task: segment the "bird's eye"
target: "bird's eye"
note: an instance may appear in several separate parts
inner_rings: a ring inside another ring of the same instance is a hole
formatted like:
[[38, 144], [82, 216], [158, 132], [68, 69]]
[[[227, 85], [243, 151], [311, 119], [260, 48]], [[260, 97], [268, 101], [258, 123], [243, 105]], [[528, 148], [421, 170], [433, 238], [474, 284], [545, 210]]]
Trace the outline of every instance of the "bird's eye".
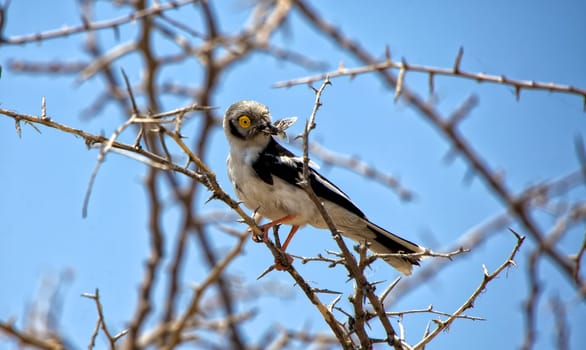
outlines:
[[238, 122], [241, 127], [245, 129], [249, 128], [251, 125], [251, 121], [249, 117], [245, 115], [238, 117]]

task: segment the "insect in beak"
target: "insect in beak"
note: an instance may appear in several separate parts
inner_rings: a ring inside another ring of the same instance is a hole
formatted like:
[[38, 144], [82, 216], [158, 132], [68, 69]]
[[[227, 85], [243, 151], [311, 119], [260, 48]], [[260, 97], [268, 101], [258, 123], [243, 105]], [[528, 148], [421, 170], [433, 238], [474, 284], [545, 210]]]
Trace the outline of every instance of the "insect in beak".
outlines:
[[270, 125], [270, 134], [273, 135], [278, 136], [285, 139], [286, 135], [285, 130], [287, 129], [296, 122], [297, 118], [298, 117], [289, 117], [291, 118], [286, 118], [278, 120], [273, 124]]
[[282, 131], [278, 128], [272, 124], [268, 123], [268, 124], [261, 126], [260, 131], [267, 134], [272, 135], [279, 135]]

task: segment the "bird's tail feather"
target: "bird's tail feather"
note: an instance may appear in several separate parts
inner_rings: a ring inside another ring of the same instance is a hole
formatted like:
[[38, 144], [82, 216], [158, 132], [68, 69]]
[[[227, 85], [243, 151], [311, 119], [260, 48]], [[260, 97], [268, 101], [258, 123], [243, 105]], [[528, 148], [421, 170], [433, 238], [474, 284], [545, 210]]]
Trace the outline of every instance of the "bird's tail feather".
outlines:
[[[377, 254], [416, 253], [421, 253], [425, 252], [425, 248], [396, 235], [369, 221], [365, 219], [368, 230], [374, 234], [374, 238], [370, 242], [370, 250]], [[407, 256], [385, 258], [384, 260], [401, 272], [407, 275], [411, 274], [413, 265], [418, 265], [421, 258], [420, 256]]]

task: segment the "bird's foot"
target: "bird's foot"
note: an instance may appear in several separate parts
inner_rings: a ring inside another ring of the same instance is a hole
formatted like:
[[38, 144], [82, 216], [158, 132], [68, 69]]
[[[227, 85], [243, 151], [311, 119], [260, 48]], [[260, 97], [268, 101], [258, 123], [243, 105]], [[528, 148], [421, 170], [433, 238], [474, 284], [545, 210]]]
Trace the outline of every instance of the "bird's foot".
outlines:
[[261, 226], [262, 232], [262, 234], [260, 235], [255, 234], [255, 232], [250, 228], [248, 228], [248, 233], [249, 231], [252, 235], [251, 236], [252, 240], [256, 243], [260, 243], [264, 242], [264, 243], [268, 242], [268, 232], [270, 228], [266, 228], [265, 226]]
[[249, 228], [248, 231], [250, 234], [251, 232], [251, 239], [256, 243], [260, 243], [264, 242], [264, 237], [268, 236], [265, 233], [261, 235], [257, 235], [253, 230]]

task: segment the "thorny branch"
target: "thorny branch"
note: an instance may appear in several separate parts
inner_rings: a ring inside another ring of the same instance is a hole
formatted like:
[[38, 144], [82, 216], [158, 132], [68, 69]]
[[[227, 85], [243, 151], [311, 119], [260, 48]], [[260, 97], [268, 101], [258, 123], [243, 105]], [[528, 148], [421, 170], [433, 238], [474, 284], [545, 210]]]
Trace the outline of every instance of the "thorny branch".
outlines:
[[85, 33], [98, 30], [107, 29], [112, 29], [116, 31], [119, 26], [148, 17], [150, 17], [171, 9], [175, 9], [188, 4], [193, 4], [200, 0], [180, 0], [178, 1], [169, 1], [163, 4], [156, 3], [153, 7], [133, 12], [128, 15], [115, 19], [98, 22], [91, 22], [87, 17], [82, 17], [82, 24], [74, 27], [51, 30], [46, 32], [20, 36], [10, 37], [0, 37], [0, 44], [16, 45], [20, 45], [33, 42], [39, 42], [61, 37], [66, 37], [74, 34]]
[[[396, 78], [384, 71], [377, 71], [389, 84], [401, 90], [401, 96], [413, 107], [434, 124], [439, 126], [440, 130], [445, 131], [448, 139], [454, 141], [456, 149], [463, 153], [464, 157], [469, 160], [474, 170], [482, 175], [496, 193], [500, 193], [503, 200], [515, 209], [515, 212], [534, 238], [541, 240], [542, 235], [538, 232], [537, 228], [531, 221], [526, 213], [527, 208], [519, 206], [518, 203], [512, 202], [511, 197], [500, 183], [484, 164], [476, 153], [473, 153], [469, 147], [465, 145], [463, 139], [454, 132], [456, 124], [453, 118], [445, 122], [433, 108], [422, 100], [413, 92], [406, 87], [403, 80], [399, 82]], [[370, 65], [375, 63], [375, 60], [357, 44], [345, 38], [343, 34], [328, 23], [324, 22], [320, 16], [316, 15], [314, 11], [302, 1], [296, 1], [296, 6], [306, 17], [311, 22], [321, 31], [340, 46], [361, 60]], [[554, 259], [562, 265], [567, 272], [569, 272], [569, 266], [564, 261], [564, 259], [552, 251], [549, 252], [555, 256]], [[459, 64], [462, 56], [460, 52], [458, 56], [454, 71], [459, 71]], [[458, 120], [463, 119], [459, 116]]]
[[26, 346], [30, 346], [34, 347], [38, 349], [51, 350], [65, 350], [64, 346], [59, 340], [55, 339], [47, 339], [33, 335], [17, 329], [12, 322], [0, 322], [0, 332], [8, 336], [12, 337], [21, 344]]
[[[397, 350], [403, 349], [402, 341], [398, 338], [396, 333], [385, 314], [384, 307], [374, 293], [374, 287], [367, 281], [354, 256], [349, 250], [345, 244], [332, 219], [322, 203], [312, 189], [309, 182], [309, 156], [308, 154], [309, 134], [315, 126], [315, 118], [318, 110], [321, 105], [321, 96], [326, 86], [331, 83], [326, 78], [319, 89], [315, 90], [316, 96], [313, 110], [307, 123], [303, 135], [303, 181], [301, 185], [315, 205], [324, 219], [336, 243], [341, 250], [345, 260], [344, 265], [348, 270], [352, 278], [355, 279], [356, 287], [360, 292], [364, 291], [365, 297], [369, 300], [377, 315], [386, 333], [386, 342]], [[360, 345], [363, 347], [371, 347], [370, 340], [363, 335], [361, 341], [367, 342]], [[362, 303], [362, 298], [360, 294], [358, 298]]]
[[90, 344], [87, 348], [91, 350], [95, 345], [95, 340], [98, 334], [99, 329], [101, 328], [109, 343], [110, 349], [115, 350], [116, 348], [115, 342], [127, 333], [126, 329], [117, 334], [112, 335], [108, 328], [106, 324], [105, 317], [102, 304], [100, 300], [99, 289], [96, 288], [94, 294], [85, 293], [81, 296], [91, 299], [95, 301], [98, 317], [94, 331], [91, 338]]
[[489, 282], [501, 274], [502, 271], [511, 266], [515, 266], [515, 262], [514, 260], [525, 238], [526, 237], [518, 235], [515, 231], [511, 230], [511, 231], [516, 237], [517, 241], [512, 251], [505, 261], [496, 269], [491, 273], [489, 273], [487, 267], [483, 266], [484, 277], [480, 284], [467, 300], [453, 313], [444, 321], [436, 320], [437, 327], [433, 330], [418, 343], [413, 346], [413, 350], [422, 349], [441, 332], [450, 326], [452, 322], [463, 314], [467, 310], [473, 307], [474, 303], [480, 294], [484, 292]]
[[586, 112], [586, 90], [573, 86], [557, 84], [553, 82], [547, 83], [530, 80], [524, 80], [512, 79], [502, 75], [493, 75], [480, 72], [471, 72], [460, 70], [460, 63], [462, 58], [463, 50], [461, 47], [456, 59], [453, 68], [445, 68], [428, 66], [408, 63], [404, 58], [401, 62], [393, 61], [388, 50], [386, 52], [386, 59], [381, 62], [372, 63], [362, 67], [356, 68], [347, 68], [341, 65], [337, 70], [312, 76], [284, 81], [275, 83], [273, 86], [277, 88], [309, 84], [327, 79], [332, 79], [345, 76], [352, 78], [359, 75], [383, 71], [389, 69], [398, 69], [399, 73], [396, 97], [401, 96], [405, 73], [410, 71], [429, 74], [429, 87], [430, 93], [434, 93], [434, 80], [436, 76], [440, 75], [473, 80], [480, 83], [485, 82], [514, 87], [516, 99], [520, 99], [521, 90], [541, 90], [560, 93], [577, 95], [583, 98], [584, 108]]

